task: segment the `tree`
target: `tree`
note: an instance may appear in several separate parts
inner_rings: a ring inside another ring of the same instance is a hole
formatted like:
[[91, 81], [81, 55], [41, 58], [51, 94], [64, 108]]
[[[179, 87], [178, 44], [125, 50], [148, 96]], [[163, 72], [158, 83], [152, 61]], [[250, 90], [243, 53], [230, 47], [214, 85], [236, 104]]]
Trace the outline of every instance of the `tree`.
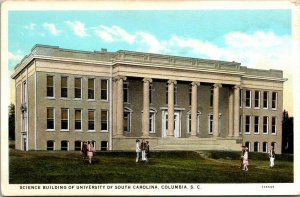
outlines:
[[282, 152], [285, 153], [293, 153], [293, 146], [294, 148], [293, 141], [293, 117], [289, 117], [288, 113], [285, 109], [283, 112], [282, 127]]
[[15, 140], [15, 106], [12, 102], [9, 106], [9, 139], [14, 140]]

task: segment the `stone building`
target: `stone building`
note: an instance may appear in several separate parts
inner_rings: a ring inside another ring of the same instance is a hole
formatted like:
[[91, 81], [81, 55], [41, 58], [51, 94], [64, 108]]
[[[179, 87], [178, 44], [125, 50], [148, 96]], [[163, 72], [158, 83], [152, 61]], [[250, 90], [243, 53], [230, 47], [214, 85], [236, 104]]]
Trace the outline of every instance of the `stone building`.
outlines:
[[242, 144], [248, 146], [250, 151], [265, 152], [274, 144], [276, 153], [281, 153], [283, 97], [283, 84], [284, 80], [282, 71], [272, 69], [268, 70], [250, 69], [236, 62], [231, 62], [126, 51], [108, 52], [104, 49], [100, 51], [89, 52], [63, 49], [56, 47], [40, 45], [36, 45], [28, 55], [15, 67], [15, 71], [12, 77], [15, 81], [16, 101], [16, 149], [27, 150], [80, 150], [82, 141], [93, 141], [96, 150], [135, 150], [135, 139], [144, 138], [150, 142], [151, 149], [158, 150], [240, 150]]

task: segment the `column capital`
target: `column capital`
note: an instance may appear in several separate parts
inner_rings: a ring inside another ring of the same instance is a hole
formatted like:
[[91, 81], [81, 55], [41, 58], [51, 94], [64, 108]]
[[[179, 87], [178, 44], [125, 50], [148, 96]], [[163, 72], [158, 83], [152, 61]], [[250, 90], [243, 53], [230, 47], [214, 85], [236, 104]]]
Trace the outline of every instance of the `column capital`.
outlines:
[[177, 82], [176, 80], [168, 80], [167, 84], [168, 83], [169, 84], [174, 83], [176, 86]]
[[221, 88], [222, 86], [222, 84], [218, 83], [216, 83], [212, 86], [215, 88]]
[[116, 76], [115, 78], [114, 76], [114, 81], [115, 81], [124, 80], [122, 81], [127, 80], [127, 77], [125, 76]]
[[145, 83], [146, 82], [152, 83], [153, 80], [150, 78], [143, 78], [143, 82]]
[[195, 86], [200, 86], [200, 82], [194, 81], [190, 83], [192, 84], [190, 85]]
[[240, 85], [236, 85], [232, 87], [234, 88], [232, 89], [242, 89]]

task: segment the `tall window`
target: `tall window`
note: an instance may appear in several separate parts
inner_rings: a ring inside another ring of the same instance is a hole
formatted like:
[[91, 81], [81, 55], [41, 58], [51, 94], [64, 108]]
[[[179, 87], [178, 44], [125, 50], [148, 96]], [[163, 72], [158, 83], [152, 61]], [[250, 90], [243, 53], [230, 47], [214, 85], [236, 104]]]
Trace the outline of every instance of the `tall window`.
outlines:
[[212, 85], [210, 88], [210, 107], [213, 107], [213, 98], [214, 92], [214, 88]]
[[94, 131], [95, 129], [95, 110], [88, 110], [88, 130], [90, 131]]
[[47, 76], [47, 97], [54, 97], [54, 76]]
[[265, 91], [263, 93], [263, 108], [268, 109], [268, 93], [269, 92]]
[[76, 151], [80, 151], [81, 150], [81, 146], [82, 142], [80, 140], [76, 140], [74, 144], [75, 150]]
[[104, 151], [108, 150], [108, 141], [101, 141], [101, 149], [99, 150]]
[[259, 142], [254, 142], [254, 152], [259, 152]]
[[209, 123], [208, 127], [209, 125], [209, 131], [208, 129], [209, 133], [208, 131], [209, 134], [213, 134], [213, 114], [209, 114]]
[[276, 92], [272, 92], [272, 109], [277, 109], [277, 101], [278, 93]]
[[154, 91], [153, 83], [150, 83], [149, 86], [149, 103], [152, 104], [153, 103]]
[[277, 130], [277, 117], [272, 117], [272, 131], [271, 129], [272, 134], [276, 134]]
[[131, 127], [130, 122], [130, 112], [128, 112], [124, 111], [124, 118], [123, 122], [124, 120], [123, 126], [124, 124], [124, 131], [127, 132], [131, 132], [131, 130], [130, 125]]
[[80, 109], [75, 109], [75, 130], [82, 130], [82, 110]]
[[192, 85], [189, 85], [189, 105], [191, 105], [192, 99]]
[[123, 98], [125, 103], [128, 103], [129, 101], [129, 86], [128, 82], [124, 82], [123, 87]]
[[255, 91], [255, 106], [253, 107], [257, 108], [260, 108], [260, 91]]
[[106, 79], [102, 79], [101, 82], [101, 100], [108, 100], [108, 80]]
[[93, 78], [89, 78], [88, 81], [88, 99], [95, 99], [95, 79]]
[[264, 153], [268, 152], [268, 143], [267, 142], [263, 142], [263, 152], [266, 152]]
[[276, 142], [271, 142], [271, 146], [275, 147], [273, 148], [275, 149]]
[[82, 78], [75, 78], [74, 91], [74, 97], [77, 98], [81, 98], [82, 96]]
[[47, 150], [51, 151], [52, 150], [53, 151], [55, 146], [53, 145], [55, 144], [53, 140], [49, 140], [48, 142], [47, 140]]
[[259, 133], [259, 119], [260, 121], [259, 116], [255, 116], [254, 125], [254, 133], [257, 134]]
[[251, 91], [250, 90], [246, 90], [246, 107], [249, 108], [251, 107]]
[[166, 85], [166, 104], [168, 104], [168, 82]]
[[55, 112], [54, 108], [47, 108], [47, 130], [54, 130], [55, 126], [54, 128], [55, 124], [55, 115], [54, 111]]
[[108, 110], [101, 110], [101, 131], [103, 132], [107, 132], [108, 130]]
[[61, 141], [61, 150], [64, 151], [68, 151], [69, 149], [69, 142], [65, 140]]
[[269, 127], [269, 123], [268, 125], [269, 119], [269, 117], [265, 116], [263, 118], [263, 133], [266, 134], [268, 133]]
[[61, 130], [69, 130], [69, 109], [63, 108], [61, 110]]
[[251, 120], [251, 116], [245, 116], [245, 120], [246, 118], [245, 123], [245, 133], [249, 134], [250, 132]]
[[66, 98], [68, 97], [68, 77], [62, 76], [61, 79], [61, 97]]
[[23, 103], [27, 103], [27, 82], [25, 81], [24, 80], [23, 85], [22, 92], [23, 90], [22, 95], [22, 99]]
[[251, 143], [248, 141], [246, 141], [245, 144], [245, 145], [248, 149], [250, 153], [251, 150]]
[[191, 133], [191, 113], [187, 114], [188, 118], [188, 133]]
[[152, 109], [150, 109], [149, 125], [149, 133], [153, 133], [157, 132], [155, 130], [155, 116], [157, 112], [156, 110]]

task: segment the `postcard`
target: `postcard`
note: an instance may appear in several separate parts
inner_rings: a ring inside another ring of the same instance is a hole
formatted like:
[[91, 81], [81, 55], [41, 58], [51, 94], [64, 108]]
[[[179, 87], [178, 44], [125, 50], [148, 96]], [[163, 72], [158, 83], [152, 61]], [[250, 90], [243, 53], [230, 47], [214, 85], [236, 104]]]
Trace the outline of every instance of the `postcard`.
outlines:
[[299, 103], [300, 5], [298, 1], [94, 1], [47, 1], [3, 1], [1, 8], [1, 196], [22, 196], [87, 195], [96, 196], [127, 195], [299, 195], [299, 156], [295, 154], [299, 147]]

